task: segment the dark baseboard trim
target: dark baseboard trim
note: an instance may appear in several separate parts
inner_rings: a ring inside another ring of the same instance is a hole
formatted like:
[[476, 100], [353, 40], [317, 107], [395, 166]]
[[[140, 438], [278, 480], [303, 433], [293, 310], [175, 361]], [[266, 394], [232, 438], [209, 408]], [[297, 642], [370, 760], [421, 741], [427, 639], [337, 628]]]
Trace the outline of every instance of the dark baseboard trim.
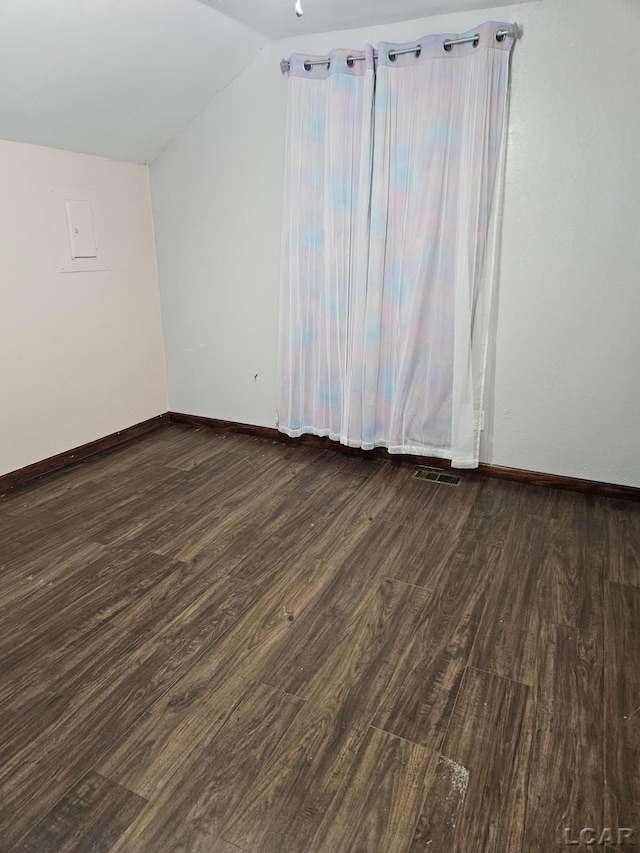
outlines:
[[[245, 434], [277, 441], [284, 444], [306, 446], [351, 455], [383, 459], [400, 465], [428, 465], [443, 468], [450, 468], [450, 461], [435, 457], [427, 457], [402, 454], [390, 454], [383, 447], [368, 451], [343, 445], [329, 439], [312, 435], [304, 435], [299, 438], [291, 438], [274, 428], [258, 426], [188, 414], [168, 412], [99, 439], [0, 476], [0, 494], [12, 488], [74, 464], [85, 459], [116, 447], [171, 423], [182, 424], [228, 432]], [[640, 488], [498, 466], [482, 463], [476, 471], [485, 476], [593, 495], [640, 502]]]
[[[385, 448], [377, 448], [369, 451], [345, 446], [329, 439], [311, 435], [306, 435], [293, 439], [273, 428], [252, 425], [182, 413], [169, 412], [170, 422], [214, 429], [227, 432], [241, 433], [278, 441], [285, 444], [309, 446], [341, 453], [384, 459], [398, 464], [415, 465], [427, 465], [450, 469], [450, 461], [438, 458], [399, 454], [389, 454]], [[640, 488], [536, 472], [481, 463], [476, 471], [485, 476], [593, 495], [640, 502]]]
[[309, 434], [305, 434], [297, 438], [292, 438], [274, 428], [257, 426], [200, 416], [171, 412], [169, 414], [171, 423], [177, 423], [209, 428], [234, 433], [241, 433], [277, 441], [286, 444], [296, 446], [306, 446], [324, 450], [328, 450], [343, 454], [370, 458], [381, 458], [396, 464], [425, 465], [436, 466], [442, 468], [450, 467], [450, 461], [435, 457], [428, 457], [403, 454], [391, 454], [384, 448], [375, 448], [371, 450], [365, 450], [344, 445], [325, 437], [321, 437]]
[[82, 460], [130, 441], [138, 437], [167, 425], [170, 419], [168, 412], [160, 415], [91, 442], [37, 462], [15, 471], [0, 475], [0, 494], [14, 487], [36, 479], [44, 475], [72, 465]]
[[551, 474], [491, 465], [486, 463], [481, 463], [477, 471], [486, 476], [530, 484], [531, 485], [548, 487], [597, 496], [640, 502], [640, 488]]

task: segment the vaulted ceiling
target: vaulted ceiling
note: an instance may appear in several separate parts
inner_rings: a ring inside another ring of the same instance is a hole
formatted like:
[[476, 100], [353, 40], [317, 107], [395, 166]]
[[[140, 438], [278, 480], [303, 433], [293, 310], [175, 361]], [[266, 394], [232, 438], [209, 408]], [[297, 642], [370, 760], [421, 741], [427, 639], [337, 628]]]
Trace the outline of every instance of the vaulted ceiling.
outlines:
[[22, 141], [139, 162], [150, 162], [215, 93], [226, 86], [257, 54], [268, 38], [233, 19], [194, 0], [0, 0], [0, 138]]
[[515, 2], [527, 2], [527, 0], [301, 0], [303, 13], [299, 19], [294, 12], [295, 5], [294, 0], [200, 0], [207, 5], [248, 25], [273, 39], [294, 35], [298, 33], [316, 33], [410, 20], [451, 12], [480, 10], [485, 8], [511, 5]]
[[296, 18], [293, 0], [0, 0], [0, 138], [149, 163], [213, 97], [249, 64], [269, 40], [299, 33], [321, 32], [422, 17], [446, 11], [471, 10], [506, 4], [507, 0], [302, 0], [304, 15]]

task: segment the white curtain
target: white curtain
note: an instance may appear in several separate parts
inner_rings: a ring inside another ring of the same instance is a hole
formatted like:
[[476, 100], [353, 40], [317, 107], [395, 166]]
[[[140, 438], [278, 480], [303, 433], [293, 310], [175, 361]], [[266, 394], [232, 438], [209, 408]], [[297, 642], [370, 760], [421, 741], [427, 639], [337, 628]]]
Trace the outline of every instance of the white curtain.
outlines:
[[482, 408], [496, 240], [499, 174], [503, 160], [511, 35], [498, 41], [496, 33], [511, 29], [509, 24], [489, 22], [464, 36], [479, 36], [471, 43], [443, 47], [455, 34], [424, 37], [407, 45], [379, 43], [376, 64], [370, 46], [365, 52], [335, 51], [320, 66], [318, 57], [293, 56], [290, 61], [281, 309], [279, 428], [288, 435], [318, 434], [361, 448], [386, 447], [389, 451], [447, 458], [458, 468], [478, 465], [479, 434], [474, 430], [474, 414]]
[[371, 172], [374, 71], [373, 49], [368, 46], [365, 52], [333, 51], [326, 64], [304, 69], [309, 57], [293, 55], [290, 60], [282, 271], [279, 426], [292, 437], [308, 432], [342, 441], [346, 397], [345, 390], [350, 360], [352, 302], [356, 295], [355, 281], [366, 279], [368, 252], [368, 222]]

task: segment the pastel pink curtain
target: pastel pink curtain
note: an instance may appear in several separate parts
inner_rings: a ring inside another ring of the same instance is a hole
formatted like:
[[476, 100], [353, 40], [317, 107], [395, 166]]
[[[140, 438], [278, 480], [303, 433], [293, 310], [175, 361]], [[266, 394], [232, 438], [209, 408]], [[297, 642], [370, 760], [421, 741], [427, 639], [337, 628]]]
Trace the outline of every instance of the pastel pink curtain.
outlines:
[[[332, 53], [330, 66], [304, 67], [305, 57], [296, 58], [289, 78], [289, 118], [283, 254], [279, 428], [291, 436], [311, 432], [362, 448], [387, 447], [389, 451], [447, 458], [457, 467], [477, 467], [480, 435], [474, 428], [475, 413], [483, 409], [486, 360], [498, 221], [500, 171], [504, 156], [511, 35], [497, 41], [496, 34], [511, 26], [490, 21], [469, 33], [478, 39], [445, 50], [443, 44], [457, 34], [429, 36], [406, 45], [379, 43], [375, 67], [368, 47], [365, 60], [347, 61], [356, 51]], [[419, 45], [415, 52], [397, 52]]]

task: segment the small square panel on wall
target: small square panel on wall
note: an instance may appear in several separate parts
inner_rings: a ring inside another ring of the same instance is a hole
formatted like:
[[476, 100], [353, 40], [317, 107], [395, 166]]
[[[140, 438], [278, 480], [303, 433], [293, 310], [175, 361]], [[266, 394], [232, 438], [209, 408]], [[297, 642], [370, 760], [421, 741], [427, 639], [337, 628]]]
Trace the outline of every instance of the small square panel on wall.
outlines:
[[49, 216], [55, 262], [60, 273], [106, 271], [111, 269], [107, 261], [102, 222], [102, 200], [100, 194], [92, 190], [66, 187], [51, 187], [49, 191]]
[[93, 210], [91, 201], [87, 200], [65, 199], [65, 208], [72, 260], [98, 258], [97, 245], [93, 220]]

